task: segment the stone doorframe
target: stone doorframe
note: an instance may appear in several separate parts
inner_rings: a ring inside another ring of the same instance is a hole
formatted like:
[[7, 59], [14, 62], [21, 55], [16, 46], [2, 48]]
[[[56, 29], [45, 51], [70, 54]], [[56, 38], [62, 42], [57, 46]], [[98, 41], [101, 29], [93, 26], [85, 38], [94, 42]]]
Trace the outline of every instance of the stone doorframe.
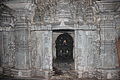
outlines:
[[[75, 30], [71, 29], [60, 29], [58, 30], [52, 30], [52, 56], [53, 54], [52, 58], [56, 58], [56, 53], [55, 42], [57, 38], [61, 33], [62, 35], [62, 31], [64, 31], [68, 33], [69, 33], [69, 34], [73, 39], [73, 59], [75, 59], [74, 55], [75, 57]], [[75, 62], [74, 61], [74, 63], [75, 63]]]

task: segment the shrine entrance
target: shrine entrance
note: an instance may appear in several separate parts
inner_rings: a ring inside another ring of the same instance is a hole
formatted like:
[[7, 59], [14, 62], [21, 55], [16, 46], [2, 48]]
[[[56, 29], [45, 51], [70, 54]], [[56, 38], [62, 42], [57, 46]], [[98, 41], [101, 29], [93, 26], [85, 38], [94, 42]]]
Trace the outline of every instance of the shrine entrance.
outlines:
[[60, 35], [59, 35], [56, 40], [55, 42], [56, 44], [55, 48], [56, 46], [56, 60], [59, 60], [61, 62], [67, 62], [71, 61], [69, 62], [73, 61], [73, 39], [68, 33], [64, 33]]
[[64, 72], [65, 71], [70, 71], [75, 69], [74, 60], [74, 45], [73, 47], [74, 43], [74, 30], [57, 30], [53, 31], [53, 70], [56, 69], [60, 70]]

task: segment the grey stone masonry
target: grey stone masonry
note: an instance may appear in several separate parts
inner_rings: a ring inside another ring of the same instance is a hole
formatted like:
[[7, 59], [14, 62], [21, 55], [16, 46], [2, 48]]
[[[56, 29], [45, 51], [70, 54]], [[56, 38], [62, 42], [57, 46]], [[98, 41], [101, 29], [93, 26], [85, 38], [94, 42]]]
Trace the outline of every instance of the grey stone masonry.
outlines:
[[[112, 79], [116, 78], [117, 75], [118, 77], [118, 72], [119, 70], [117, 68], [119, 65], [115, 42], [120, 36], [120, 14], [119, 16], [120, 10], [119, 1], [110, 1], [104, 0], [106, 1], [100, 0], [102, 1], [90, 0], [44, 0], [47, 1], [41, 0], [11, 0], [2, 3], [7, 6], [5, 10], [8, 10], [2, 12], [4, 13], [0, 13], [0, 46], [0, 73], [6, 74], [10, 76], [19, 77], [44, 77], [48, 79], [51, 74], [52, 76], [53, 68], [53, 58], [56, 58], [56, 51], [55, 42], [58, 36], [64, 32], [68, 33], [71, 35], [74, 41], [73, 46], [73, 52], [74, 64], [75, 69], [74, 70], [78, 75], [79, 78], [92, 77], [96, 77], [99, 79]], [[0, 10], [2, 9], [2, 11], [4, 7], [0, 8]]]

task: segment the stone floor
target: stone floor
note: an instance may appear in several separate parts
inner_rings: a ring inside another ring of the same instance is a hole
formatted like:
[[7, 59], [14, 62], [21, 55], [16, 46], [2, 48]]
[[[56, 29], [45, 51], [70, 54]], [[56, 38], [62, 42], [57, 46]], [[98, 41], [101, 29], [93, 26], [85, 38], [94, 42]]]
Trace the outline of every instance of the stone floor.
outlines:
[[[7, 76], [3, 75], [5, 76], [1, 75], [0, 76], [0, 80], [108, 80], [106, 79], [97, 79], [96, 77], [88, 78], [81, 78], [83, 79], [78, 78], [78, 74], [73, 70], [68, 70], [70, 71], [60, 71], [60, 74], [58, 71], [56, 74], [52, 74], [49, 78], [49, 79], [44, 78], [46, 77], [39, 77], [35, 78], [37, 77], [33, 78], [15, 78]], [[113, 80], [120, 80], [120, 79], [110, 79]]]
[[[109, 80], [107, 79], [103, 79], [91, 78], [82, 78], [84, 79], [76, 78], [78, 79], [70, 78], [63, 78], [57, 77], [59, 78], [49, 79], [37, 78], [28, 78], [20, 79], [16, 78], [18, 79], [14, 78], [0, 78], [0, 80]], [[108, 79], [111, 80], [120, 80], [120, 79]]]
[[[95, 78], [93, 79], [94, 78], [90, 79], [89, 78], [83, 79], [79, 79], [77, 76], [76, 72], [74, 71], [64, 71], [63, 73], [63, 70], [61, 74], [56, 74], [52, 75], [49, 79], [46, 79], [42, 77], [36, 78], [16, 78], [5, 76], [3, 76], [4, 78], [1, 77], [0, 80], [99, 80]], [[6, 77], [6, 78], [5, 79], [5, 77]]]
[[[78, 76], [76, 72], [72, 70], [70, 71], [63, 71], [59, 74], [53, 74], [53, 75], [48, 78], [50, 79], [47, 79], [43, 77], [39, 77], [35, 78], [37, 77], [33, 78], [16, 78], [5, 76], [2, 77], [0, 74], [0, 80], [108, 80], [106, 79], [97, 79], [96, 77], [88, 78], [81, 78], [83, 79], [78, 78]], [[113, 80], [120, 80], [120, 79], [110, 79]]]

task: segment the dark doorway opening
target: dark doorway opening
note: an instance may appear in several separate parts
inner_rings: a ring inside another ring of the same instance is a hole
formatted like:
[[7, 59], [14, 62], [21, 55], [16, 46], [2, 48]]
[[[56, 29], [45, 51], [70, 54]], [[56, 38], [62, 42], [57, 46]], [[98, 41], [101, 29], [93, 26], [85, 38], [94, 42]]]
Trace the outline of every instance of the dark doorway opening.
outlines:
[[73, 56], [74, 50], [73, 46], [74, 42], [74, 31], [70, 30], [54, 30], [54, 36], [53, 34], [54, 39], [55, 47], [54, 46], [55, 50], [54, 49], [56, 57], [54, 58], [53, 56], [53, 70], [55, 70], [55, 72], [60, 71], [64, 73], [66, 72], [70, 72], [74, 70], [75, 67], [74, 62], [74, 54]]
[[63, 62], [72, 62], [74, 60], [73, 57], [73, 39], [68, 33], [64, 33], [60, 35], [59, 35], [56, 40], [55, 42], [56, 44], [55, 48], [56, 46], [56, 61]]

